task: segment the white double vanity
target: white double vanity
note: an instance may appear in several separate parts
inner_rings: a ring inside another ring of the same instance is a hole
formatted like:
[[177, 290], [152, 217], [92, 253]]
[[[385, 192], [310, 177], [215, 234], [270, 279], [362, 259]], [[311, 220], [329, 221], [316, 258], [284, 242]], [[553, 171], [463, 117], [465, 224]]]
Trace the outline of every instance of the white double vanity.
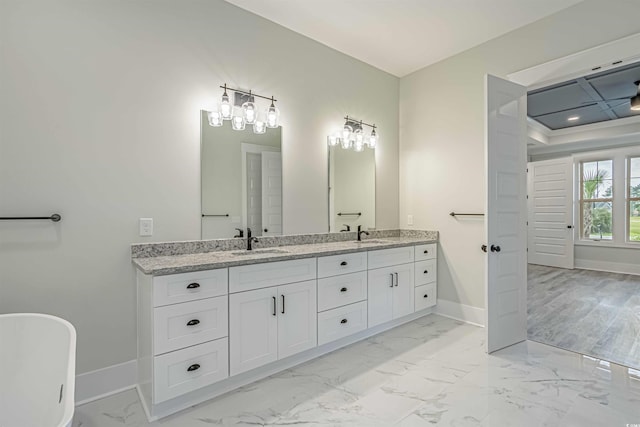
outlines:
[[352, 232], [320, 235], [292, 236], [272, 237], [270, 243], [278, 247], [263, 247], [250, 251], [245, 251], [242, 239], [139, 245], [133, 245], [132, 256], [137, 269], [138, 317], [138, 390], [149, 419], [155, 420], [323, 354], [430, 313], [436, 302], [437, 232], [378, 232], [382, 237], [356, 242]]

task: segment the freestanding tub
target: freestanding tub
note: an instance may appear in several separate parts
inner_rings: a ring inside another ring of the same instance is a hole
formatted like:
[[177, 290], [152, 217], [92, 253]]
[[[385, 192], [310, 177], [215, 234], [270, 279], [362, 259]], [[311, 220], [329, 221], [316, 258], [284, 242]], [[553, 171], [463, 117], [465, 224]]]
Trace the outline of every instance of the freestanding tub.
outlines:
[[71, 427], [74, 410], [76, 331], [69, 322], [53, 316], [41, 314], [0, 314], [0, 427]]

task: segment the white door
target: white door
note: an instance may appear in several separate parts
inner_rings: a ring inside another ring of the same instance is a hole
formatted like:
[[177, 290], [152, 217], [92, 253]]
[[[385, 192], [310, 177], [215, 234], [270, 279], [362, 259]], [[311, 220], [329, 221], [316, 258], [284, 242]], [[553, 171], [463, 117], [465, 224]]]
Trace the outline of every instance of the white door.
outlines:
[[526, 182], [526, 141], [527, 135], [526, 112], [526, 88], [502, 79], [486, 75], [486, 154], [487, 194], [485, 223], [488, 251], [487, 257], [486, 306], [487, 352], [491, 352], [525, 340], [527, 315], [526, 298], [527, 275], [526, 264], [527, 229]]
[[229, 326], [230, 348], [230, 374], [235, 375], [258, 367], [277, 360], [278, 355], [277, 336], [277, 289], [274, 287], [232, 294], [229, 297]]
[[282, 235], [282, 161], [280, 152], [266, 152], [262, 152], [262, 235], [265, 236]]
[[395, 267], [387, 267], [368, 271], [368, 327], [372, 327], [385, 322], [392, 320], [393, 316], [393, 290], [395, 283]]
[[573, 214], [573, 163], [570, 157], [559, 159], [534, 162], [529, 163], [527, 168], [528, 172], [528, 263], [571, 269], [574, 269]]
[[392, 306], [392, 315], [393, 319], [407, 315], [414, 312], [415, 307], [414, 306], [415, 290], [414, 281], [415, 267], [414, 263], [395, 266], [393, 269], [396, 276], [395, 285], [393, 289]]
[[317, 346], [317, 327], [316, 280], [278, 286], [278, 358], [281, 359]]
[[254, 236], [260, 236], [262, 231], [262, 161], [260, 153], [246, 152], [246, 162], [247, 208], [247, 227], [251, 229]]

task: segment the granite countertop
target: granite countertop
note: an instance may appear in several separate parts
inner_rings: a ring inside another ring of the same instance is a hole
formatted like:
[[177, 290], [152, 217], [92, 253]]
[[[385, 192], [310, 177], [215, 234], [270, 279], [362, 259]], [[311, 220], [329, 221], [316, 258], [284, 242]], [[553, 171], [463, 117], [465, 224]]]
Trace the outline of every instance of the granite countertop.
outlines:
[[292, 245], [260, 248], [249, 251], [244, 249], [234, 250], [223, 250], [162, 256], [136, 257], [132, 259], [135, 266], [145, 274], [156, 275], [164, 275], [197, 271], [236, 266], [278, 261], [282, 261], [341, 254], [408, 246], [438, 242], [437, 233], [422, 236], [412, 235], [397, 237], [372, 238], [358, 242], [354, 240], [344, 241]]

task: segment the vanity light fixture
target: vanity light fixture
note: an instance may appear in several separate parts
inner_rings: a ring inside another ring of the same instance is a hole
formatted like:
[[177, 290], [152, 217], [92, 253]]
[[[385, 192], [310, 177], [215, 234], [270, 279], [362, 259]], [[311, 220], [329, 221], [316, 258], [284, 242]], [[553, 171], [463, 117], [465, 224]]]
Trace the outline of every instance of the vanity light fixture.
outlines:
[[[344, 149], [352, 149], [357, 152], [363, 152], [365, 147], [372, 149], [376, 148], [379, 138], [376, 125], [365, 123], [361, 120], [357, 120], [346, 115], [345, 119], [345, 123], [342, 129], [331, 134], [327, 137], [327, 142], [329, 146], [335, 146], [339, 145]], [[367, 136], [365, 134], [364, 125], [372, 128], [371, 134]]]
[[[276, 99], [272, 96], [268, 97], [256, 94], [251, 91], [229, 88], [225, 84], [219, 87], [224, 90], [221, 101], [213, 111], [208, 112], [209, 125], [218, 127], [223, 125], [223, 121], [230, 120], [233, 130], [244, 130], [247, 124], [252, 125], [254, 133], [259, 134], [264, 134], [267, 128], [275, 128], [279, 127], [280, 110], [275, 106]], [[259, 109], [256, 102], [256, 97], [271, 101], [271, 105], [262, 112]], [[234, 92], [234, 101], [231, 103], [227, 90]]]

